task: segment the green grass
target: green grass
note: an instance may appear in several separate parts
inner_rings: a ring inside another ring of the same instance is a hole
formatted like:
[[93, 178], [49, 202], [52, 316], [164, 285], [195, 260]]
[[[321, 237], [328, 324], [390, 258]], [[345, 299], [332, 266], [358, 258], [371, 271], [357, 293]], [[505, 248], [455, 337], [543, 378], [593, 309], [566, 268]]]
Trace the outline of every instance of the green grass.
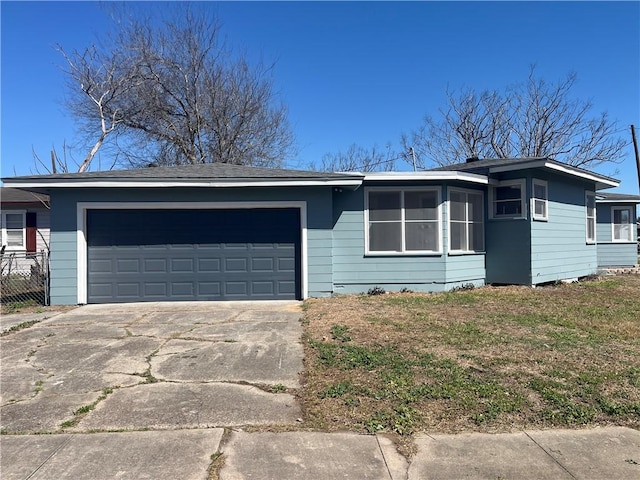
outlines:
[[640, 286], [638, 275], [534, 289], [521, 287], [481, 288], [436, 294], [403, 294], [347, 296], [306, 302], [305, 309], [306, 382], [299, 392], [310, 426], [371, 432], [386, 431], [404, 435], [423, 430], [448, 432], [504, 430], [610, 424], [640, 427]]

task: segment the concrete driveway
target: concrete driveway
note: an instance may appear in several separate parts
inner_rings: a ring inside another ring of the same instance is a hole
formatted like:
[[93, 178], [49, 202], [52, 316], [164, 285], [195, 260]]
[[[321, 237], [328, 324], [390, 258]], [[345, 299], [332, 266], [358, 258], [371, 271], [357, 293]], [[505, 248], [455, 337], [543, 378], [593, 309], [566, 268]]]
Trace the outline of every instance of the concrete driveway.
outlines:
[[[301, 413], [293, 395], [302, 366], [301, 313], [299, 303], [172, 303], [87, 306], [49, 318], [28, 316], [0, 318], [1, 329], [35, 320], [37, 324], [4, 334], [0, 340], [0, 479], [5, 480], [82, 480], [141, 479], [160, 480], [257, 479], [335, 480], [348, 478], [388, 480], [488, 478], [592, 480], [640, 478], [640, 431], [616, 427], [587, 430], [526, 431], [508, 434], [416, 435], [417, 454], [410, 461], [399, 455], [390, 439], [382, 434], [326, 433], [295, 429], [274, 434], [269, 427], [256, 431], [242, 426], [298, 424]], [[37, 435], [46, 431], [56, 435]]]
[[301, 313], [299, 302], [184, 302], [84, 306], [42, 321], [28, 328], [7, 333], [2, 337], [0, 383], [1, 426], [3, 433], [73, 432], [154, 429], [205, 428], [220, 426], [294, 424], [301, 414], [292, 394], [286, 392], [299, 386], [298, 375], [302, 368]]

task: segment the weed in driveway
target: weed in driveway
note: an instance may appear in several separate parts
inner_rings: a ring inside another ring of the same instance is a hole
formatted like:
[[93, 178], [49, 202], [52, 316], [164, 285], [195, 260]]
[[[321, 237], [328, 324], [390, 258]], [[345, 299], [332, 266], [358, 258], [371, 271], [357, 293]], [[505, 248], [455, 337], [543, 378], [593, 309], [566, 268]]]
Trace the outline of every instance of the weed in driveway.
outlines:
[[95, 409], [96, 405], [107, 398], [113, 392], [113, 388], [106, 388], [102, 390], [101, 395], [94, 402], [80, 407], [73, 412], [73, 418], [70, 419], [64, 422], [59, 426], [62, 430], [73, 427], [78, 423], [83, 416]]
[[21, 323], [13, 326], [8, 329], [0, 334], [0, 336], [5, 336], [10, 334], [33, 326], [40, 322], [42, 320], [33, 320], [24, 322]]

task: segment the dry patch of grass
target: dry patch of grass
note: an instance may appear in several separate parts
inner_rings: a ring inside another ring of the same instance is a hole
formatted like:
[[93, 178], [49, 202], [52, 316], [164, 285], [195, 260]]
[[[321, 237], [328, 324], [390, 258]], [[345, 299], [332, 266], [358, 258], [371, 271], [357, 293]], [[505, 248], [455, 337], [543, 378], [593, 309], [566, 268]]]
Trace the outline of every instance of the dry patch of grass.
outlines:
[[438, 294], [418, 294], [410, 293], [344, 296], [328, 299], [313, 299], [305, 302], [305, 375], [303, 388], [298, 392], [309, 425], [329, 430], [384, 431], [404, 435], [416, 432], [509, 431], [517, 429], [613, 424], [640, 428], [640, 276], [635, 275], [533, 289], [525, 287], [491, 287]]

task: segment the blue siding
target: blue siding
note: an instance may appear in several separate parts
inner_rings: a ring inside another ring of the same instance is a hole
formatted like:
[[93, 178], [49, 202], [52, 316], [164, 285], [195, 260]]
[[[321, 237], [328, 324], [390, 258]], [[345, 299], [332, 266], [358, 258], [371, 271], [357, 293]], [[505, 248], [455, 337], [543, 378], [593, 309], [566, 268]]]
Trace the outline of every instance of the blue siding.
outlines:
[[[531, 285], [590, 275], [597, 272], [597, 247], [586, 243], [586, 220], [585, 191], [594, 191], [595, 186], [593, 182], [583, 181], [566, 176], [537, 170], [504, 173], [501, 180], [524, 178], [527, 192], [526, 198], [527, 218], [515, 220], [489, 220], [487, 231], [487, 283], [509, 283]], [[548, 199], [548, 221], [532, 220], [532, 179], [547, 181]]]
[[187, 202], [300, 201], [307, 201], [307, 248], [308, 268], [307, 275], [309, 296], [325, 296], [331, 293], [333, 286], [331, 267], [332, 212], [331, 207], [332, 197], [330, 187], [312, 188], [281, 188], [277, 189], [241, 188], [210, 189], [204, 188], [172, 188], [171, 190], [157, 188], [135, 189], [58, 189], [51, 192], [52, 211], [51, 226], [51, 301], [53, 305], [77, 304], [77, 262], [76, 258], [77, 244], [76, 208], [77, 202]]
[[69, 196], [54, 195], [53, 191], [50, 196], [51, 208], [51, 221], [50, 244], [51, 248], [50, 261], [50, 298], [53, 305], [77, 304], [77, 247], [76, 208], [75, 201], [69, 201]]
[[548, 181], [548, 221], [532, 220], [531, 225], [531, 266], [532, 272], [531, 283], [535, 284], [581, 277], [596, 273], [597, 269], [597, 246], [586, 242], [586, 217], [585, 192], [594, 190], [594, 185], [588, 182], [581, 182], [554, 175], [549, 175], [540, 179]]
[[632, 224], [634, 239], [633, 243], [612, 242], [612, 207], [630, 207], [635, 213], [635, 204], [613, 203], [597, 203], [597, 237], [598, 267], [627, 267], [634, 266], [638, 263], [637, 242], [637, 229]]
[[446, 186], [442, 187], [441, 193], [443, 238], [443, 253], [430, 255], [397, 255], [391, 256], [365, 255], [364, 195], [366, 190], [362, 188], [355, 191], [346, 191], [334, 193], [333, 264], [334, 293], [362, 293], [375, 286], [381, 287], [388, 291], [397, 291], [403, 288], [408, 288], [415, 291], [427, 291], [432, 292], [443, 291], [463, 284], [472, 283], [479, 286], [484, 284], [485, 271], [484, 266], [484, 254], [468, 255], [447, 255], [448, 245], [447, 220], [447, 195]]

